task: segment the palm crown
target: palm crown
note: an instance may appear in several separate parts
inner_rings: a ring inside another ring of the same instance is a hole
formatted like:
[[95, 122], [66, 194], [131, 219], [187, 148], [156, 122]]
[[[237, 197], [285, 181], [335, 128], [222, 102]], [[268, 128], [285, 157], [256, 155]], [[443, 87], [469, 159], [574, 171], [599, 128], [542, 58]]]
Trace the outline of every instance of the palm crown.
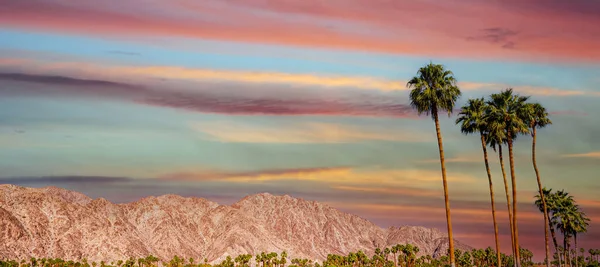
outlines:
[[543, 128], [549, 125], [553, 123], [549, 118], [549, 114], [545, 108], [539, 103], [529, 103], [525, 108], [525, 121], [530, 128]]
[[461, 128], [461, 132], [467, 134], [471, 134], [477, 132], [483, 133], [487, 131], [486, 127], [487, 123], [485, 119], [486, 105], [484, 98], [478, 98], [476, 99], [469, 99], [467, 105], [461, 108], [458, 119], [456, 120], [456, 124], [459, 124]]
[[498, 127], [504, 128], [506, 132], [512, 139], [516, 139], [517, 135], [529, 133], [529, 125], [527, 125], [527, 113], [528, 106], [526, 103], [530, 96], [521, 96], [514, 94], [512, 88], [509, 88], [499, 93], [491, 95], [491, 100], [487, 101], [490, 107], [490, 114], [489, 114], [498, 125]]
[[428, 115], [437, 116], [437, 111], [447, 111], [450, 116], [453, 111], [457, 99], [462, 95], [457, 85], [454, 77], [452, 71], [445, 69], [443, 65], [430, 63], [418, 70], [417, 75], [407, 83], [407, 87], [413, 88], [410, 93], [411, 106], [416, 109], [419, 114], [425, 113]]

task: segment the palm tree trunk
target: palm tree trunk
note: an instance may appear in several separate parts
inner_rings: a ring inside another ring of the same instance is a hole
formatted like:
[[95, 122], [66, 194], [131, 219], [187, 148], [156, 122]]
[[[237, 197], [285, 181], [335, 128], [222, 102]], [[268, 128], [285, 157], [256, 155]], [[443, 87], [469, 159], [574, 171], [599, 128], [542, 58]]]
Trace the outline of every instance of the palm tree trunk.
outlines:
[[495, 207], [494, 194], [492, 178], [490, 169], [489, 164], [487, 151], [486, 146], [485, 136], [481, 132], [481, 139], [485, 165], [489, 181], [490, 195], [492, 212], [492, 216], [494, 229], [495, 240], [497, 259], [497, 267], [501, 267], [501, 256], [499, 239], [498, 234], [498, 228], [496, 218], [496, 211]]
[[438, 143], [440, 160], [442, 175], [444, 194], [447, 224], [449, 244], [449, 253], [450, 263], [451, 267], [455, 267], [454, 243], [453, 236], [451, 220], [450, 207], [448, 194], [448, 190], [445, 165], [443, 148], [441, 131], [438, 116], [437, 109], [432, 109], [432, 115], [434, 116], [437, 138]]
[[503, 158], [502, 147], [502, 143], [501, 145], [500, 143], [498, 153], [499, 151], [499, 159], [503, 177], [504, 184], [507, 203], [507, 206], [509, 218], [511, 241], [512, 252], [513, 256], [515, 255], [514, 236], [513, 218], [512, 215], [511, 202], [509, 192], [508, 184]]
[[578, 259], [577, 242], [577, 233], [578, 232], [574, 231], [574, 241], [575, 257], [575, 267], [578, 267]]
[[551, 218], [549, 217], [547, 218], [548, 222], [548, 226], [550, 229], [551, 234], [553, 241], [554, 246], [556, 253], [558, 256], [558, 266], [561, 267], [562, 267], [561, 254], [560, 254], [557, 242], [556, 233], [551, 221]]
[[570, 266], [569, 260], [567, 256], [568, 249], [567, 246], [567, 235], [566, 231], [567, 230], [563, 231], [563, 257], [565, 262], [565, 266]]
[[546, 203], [545, 196], [543, 192], [542, 185], [536, 161], [536, 129], [535, 125], [531, 128], [533, 129], [532, 138], [533, 136], [532, 147], [532, 159], [533, 165], [536, 175], [539, 192], [542, 201], [544, 220], [543, 222], [544, 226], [545, 241], [546, 263], [546, 267], [550, 267], [550, 259], [549, 236], [549, 231], [548, 226], [546, 223], [548, 216], [547, 206]]
[[572, 257], [570, 249], [571, 243], [569, 242], [571, 242], [570, 238], [572, 237], [568, 236], [567, 239], [567, 245], [568, 249], [567, 250], [567, 254], [569, 261], [569, 265], [570, 267], [573, 266], [573, 262], [571, 257]]
[[514, 162], [514, 156], [512, 135], [509, 130], [508, 135], [509, 160], [510, 167], [512, 187], [513, 203], [513, 220], [515, 251], [515, 257], [516, 267], [520, 266], [520, 251], [518, 236], [517, 212], [517, 195], [516, 178]]
[[550, 218], [548, 218], [548, 227], [550, 227], [550, 234], [552, 234], [552, 240], [554, 243], [554, 250], [556, 251], [556, 255], [558, 255], [558, 267], [562, 267], [562, 261], [560, 257], [560, 253], [558, 250], [558, 243], [556, 240], [556, 231], [554, 231], [554, 227], [552, 227], [550, 220]]

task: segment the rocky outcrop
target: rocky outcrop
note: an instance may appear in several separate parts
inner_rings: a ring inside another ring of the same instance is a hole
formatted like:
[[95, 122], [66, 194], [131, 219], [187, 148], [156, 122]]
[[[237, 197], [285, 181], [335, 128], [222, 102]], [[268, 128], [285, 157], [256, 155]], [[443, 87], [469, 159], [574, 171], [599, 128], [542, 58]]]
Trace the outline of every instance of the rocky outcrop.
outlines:
[[[344, 254], [360, 250], [370, 255], [378, 247], [409, 243], [420, 247], [420, 254], [441, 255], [447, 251], [447, 236], [439, 230], [413, 226], [384, 229], [360, 217], [345, 213], [323, 204], [287, 196], [276, 196], [266, 193], [248, 196], [232, 205], [223, 205], [200, 198], [186, 198], [174, 195], [144, 198], [135, 202], [123, 204], [114, 204], [102, 198], [92, 199], [82, 194], [55, 187], [29, 188], [12, 185], [0, 185], [0, 246], [0, 258], [58, 257], [65, 259], [86, 259], [96, 261], [105, 261], [153, 255], [165, 260], [177, 255], [199, 259], [207, 258], [209, 262], [220, 261], [228, 255], [234, 256], [243, 253], [278, 252], [287, 251], [290, 258], [301, 257], [321, 261], [330, 253]], [[456, 242], [457, 248], [470, 249], [467, 245]]]

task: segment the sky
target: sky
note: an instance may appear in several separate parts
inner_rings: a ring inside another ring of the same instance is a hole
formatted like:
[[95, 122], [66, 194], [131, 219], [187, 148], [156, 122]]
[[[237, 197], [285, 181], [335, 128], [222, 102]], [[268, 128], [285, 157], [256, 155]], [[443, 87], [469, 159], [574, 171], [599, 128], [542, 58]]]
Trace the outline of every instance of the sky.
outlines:
[[[591, 220], [588, 232], [579, 236], [579, 247], [600, 247], [600, 204], [598, 174], [600, 143], [594, 138], [600, 135], [600, 87], [600, 3], [590, 0], [476, 1], [340, 0], [318, 1], [288, 0], [206, 0], [140, 1], [44, 0], [0, 1], [0, 182], [34, 187], [57, 186], [122, 203], [153, 195], [172, 194], [201, 197], [228, 205], [250, 194], [265, 192], [315, 200], [373, 221], [382, 227], [416, 225], [446, 229], [439, 157], [434, 125], [429, 116], [419, 116], [410, 106], [406, 81], [415, 76], [418, 68], [431, 62], [441, 64], [454, 73], [462, 93], [457, 109], [470, 98], [485, 97], [509, 87], [548, 108], [553, 125], [538, 131], [537, 160], [545, 187], [568, 190]], [[494, 246], [488, 182], [478, 137], [462, 135], [453, 115], [440, 117], [446, 157], [454, 232], [456, 239], [476, 247]], [[514, 143], [521, 245], [534, 251], [536, 261], [543, 258], [543, 216], [532, 203], [537, 189], [531, 158], [531, 136], [521, 136]], [[503, 252], [511, 251], [504, 189], [497, 153], [489, 151]]]

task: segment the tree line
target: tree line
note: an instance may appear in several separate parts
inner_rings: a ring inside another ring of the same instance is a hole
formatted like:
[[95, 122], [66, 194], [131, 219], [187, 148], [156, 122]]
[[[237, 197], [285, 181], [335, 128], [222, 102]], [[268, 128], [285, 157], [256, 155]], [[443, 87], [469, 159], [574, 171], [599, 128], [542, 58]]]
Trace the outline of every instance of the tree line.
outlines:
[[[368, 256], [364, 251], [351, 252], [346, 255], [328, 254], [324, 261], [320, 262], [304, 258], [289, 258], [287, 252], [262, 252], [256, 255], [246, 254], [237, 255], [236, 257], [228, 256], [220, 262], [215, 264], [210, 264], [206, 258], [199, 260], [192, 258], [186, 259], [177, 255], [170, 259], [160, 259], [152, 255], [142, 258], [131, 258], [113, 261], [109, 263], [103, 261], [97, 262], [89, 262], [85, 258], [79, 261], [65, 260], [58, 258], [32, 258], [28, 260], [12, 260], [0, 259], [0, 267], [160, 267], [289, 267], [441, 267], [450, 266], [450, 257], [445, 255], [435, 258], [430, 255], [417, 256], [420, 250], [417, 246], [410, 244], [399, 244], [391, 247], [377, 248], [372, 255]], [[455, 250], [454, 254], [458, 267], [492, 267], [497, 265], [497, 253], [493, 248], [489, 247], [485, 249], [473, 249], [469, 251]], [[600, 249], [589, 249], [579, 248], [578, 252], [572, 251], [568, 259], [579, 266], [592, 267], [600, 267]], [[529, 249], [520, 248], [521, 261], [520, 266], [531, 267], [537, 264], [533, 262], [533, 254]], [[514, 265], [514, 256], [499, 253], [503, 263], [502, 267], [510, 267]], [[556, 254], [551, 264], [558, 265], [560, 255]]]
[[[543, 186], [539, 169], [536, 160], [536, 152], [537, 130], [553, 124], [546, 109], [542, 104], [530, 101], [532, 97], [519, 95], [511, 88], [507, 88], [498, 93], [494, 93], [485, 98], [470, 98], [464, 106], [460, 108], [455, 124], [459, 125], [462, 133], [478, 135], [481, 143], [484, 164], [488, 179], [496, 252], [496, 266], [505, 266], [501, 255], [492, 176], [488, 156], [488, 147], [497, 152], [503, 178], [511, 238], [512, 253], [516, 259], [513, 263], [515, 267], [522, 266], [523, 255], [519, 244], [517, 184], [514, 155], [514, 143], [519, 136], [528, 135], [532, 136], [531, 153], [532, 166], [535, 172], [538, 189], [535, 203], [543, 214], [543, 222], [545, 237], [545, 264], [549, 267], [551, 263], [551, 252], [549, 244], [549, 232], [551, 232], [554, 245], [554, 253], [558, 266], [582, 266], [578, 260], [572, 261], [569, 242], [574, 239], [576, 255], [577, 251], [576, 245], [577, 234], [586, 232], [590, 221], [572, 198], [560, 194], [566, 194], [563, 190], [553, 193]], [[450, 266], [456, 266], [456, 253], [454, 253], [454, 246], [445, 161], [439, 115], [446, 112], [450, 117], [455, 110], [456, 103], [462, 94], [453, 73], [440, 64], [430, 63], [418, 69], [416, 76], [409, 80], [407, 87], [411, 90], [409, 96], [411, 105], [420, 115], [424, 113], [431, 116], [435, 124], [438, 144], [443, 186], [448, 234]], [[508, 149], [510, 180], [510, 191], [503, 157], [503, 146]], [[563, 246], [558, 246], [556, 238], [556, 229], [563, 235]]]

